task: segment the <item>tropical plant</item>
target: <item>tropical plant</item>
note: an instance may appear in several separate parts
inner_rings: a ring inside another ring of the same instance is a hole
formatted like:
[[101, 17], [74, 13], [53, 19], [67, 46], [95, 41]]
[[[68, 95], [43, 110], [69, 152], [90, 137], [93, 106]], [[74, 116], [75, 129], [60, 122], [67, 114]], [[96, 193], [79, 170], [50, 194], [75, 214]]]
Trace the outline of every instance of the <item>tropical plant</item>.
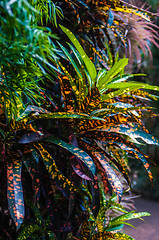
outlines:
[[[106, 199], [104, 191], [103, 194], [101, 191], [101, 203], [100, 210], [96, 219], [94, 217], [91, 213], [91, 210], [90, 212], [90, 216], [88, 220], [82, 225], [83, 237], [82, 239], [86, 239], [84, 234], [88, 234], [92, 236], [91, 239], [101, 239], [99, 238], [106, 239], [134, 239], [129, 236], [123, 233], [119, 232], [123, 227], [123, 223], [124, 224], [134, 227], [131, 224], [126, 222], [127, 221], [131, 219], [138, 218], [142, 219], [140, 218], [143, 216], [149, 216], [149, 214], [144, 212], [140, 213], [134, 213], [134, 211], [129, 212], [120, 204], [116, 201], [117, 197], [113, 195], [108, 199]], [[88, 208], [89, 210], [89, 205]]]
[[[8, 211], [5, 215], [8, 208], [16, 227], [18, 238], [23, 239], [31, 238], [62, 239], [72, 238], [91, 239], [99, 238], [105, 235], [111, 239], [129, 238], [125, 235], [120, 233], [114, 235], [112, 231], [112, 227], [118, 228], [125, 220], [136, 217], [146, 216], [146, 213], [137, 214], [124, 210], [122, 206], [111, 198], [107, 201], [104, 194], [109, 195], [114, 192], [119, 203], [123, 194], [123, 187], [119, 176], [124, 177], [130, 186], [128, 159], [129, 154], [142, 162], [152, 181], [152, 177], [149, 165], [149, 158], [136, 145], [145, 143], [158, 145], [158, 141], [148, 133], [141, 120], [142, 117], [154, 115], [147, 103], [150, 99], [156, 99], [155, 95], [151, 94], [147, 90], [159, 91], [159, 87], [146, 84], [142, 82], [130, 81], [129, 78], [142, 77], [144, 74], [124, 74], [124, 69], [128, 62], [127, 58], [120, 59], [116, 55], [110, 69], [101, 67], [97, 68], [94, 62], [94, 51], [85, 50], [71, 31], [67, 28], [59, 24], [57, 19], [62, 17], [62, 11], [58, 5], [50, 5], [51, 1], [45, 1], [43, 5], [38, 5], [43, 1], [27, 1], [23, 0], [9, 1], [0, 1], [1, 21], [1, 47], [3, 51], [1, 58], [1, 82], [0, 86], [1, 102], [1, 118], [0, 127], [1, 141], [0, 145], [1, 151], [0, 160], [3, 182], [0, 188], [3, 197], [1, 201], [1, 211], [5, 222], [8, 218]], [[114, 218], [100, 230], [101, 223], [107, 213], [108, 207], [113, 209], [114, 205], [125, 214]], [[84, 220], [91, 218], [94, 226], [99, 225], [97, 229], [87, 227]], [[53, 20], [58, 37], [54, 34], [48, 26]], [[12, 239], [11, 234], [4, 228], [1, 235]], [[107, 45], [110, 63], [113, 58]], [[107, 58], [103, 58], [103, 66], [107, 66]], [[29, 208], [28, 201], [34, 203]], [[37, 14], [41, 8], [42, 15]], [[39, 26], [46, 23], [47, 27]], [[9, 29], [4, 27], [6, 22]], [[15, 226], [11, 225], [12, 232]], [[36, 10], [33, 6], [37, 3]], [[5, 197], [7, 195], [8, 205]], [[78, 4], [85, 4], [77, 1]]]
[[[121, 0], [115, 1], [114, 0], [106, 1], [78, 1], [63, 0], [58, 3], [62, 8], [65, 19], [64, 24], [66, 28], [73, 29], [73, 32], [80, 41], [84, 48], [86, 48], [88, 53], [93, 51], [94, 53], [95, 63], [97, 67], [101, 66], [107, 68], [111, 67], [117, 52], [119, 52], [121, 58], [125, 54], [130, 60], [129, 72], [132, 68], [134, 62], [139, 69], [143, 60], [143, 56], [149, 56], [152, 61], [152, 55], [150, 45], [155, 44], [158, 48], [158, 35], [156, 27], [150, 19], [154, 20], [157, 14], [149, 12], [147, 8], [145, 9], [143, 3], [140, 7], [135, 6], [138, 2], [133, 5], [131, 0], [125, 2]], [[108, 44], [112, 55], [112, 59], [109, 59], [109, 52], [107, 46]], [[42, 2], [41, 0], [37, 2]]]

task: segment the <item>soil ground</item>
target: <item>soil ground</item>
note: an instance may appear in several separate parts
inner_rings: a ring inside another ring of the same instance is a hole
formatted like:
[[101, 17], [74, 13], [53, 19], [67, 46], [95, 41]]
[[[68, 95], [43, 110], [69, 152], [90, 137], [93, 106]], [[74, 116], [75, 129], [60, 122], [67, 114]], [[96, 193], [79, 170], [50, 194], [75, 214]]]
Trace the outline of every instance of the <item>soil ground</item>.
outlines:
[[138, 229], [135, 229], [131, 227], [125, 225], [124, 228], [124, 232], [132, 237], [136, 240], [159, 240], [159, 202], [151, 201], [152, 200], [147, 200], [143, 198], [139, 198], [135, 199], [135, 206], [138, 212], [148, 212], [152, 215], [148, 217], [144, 217], [144, 221], [138, 219], [134, 219], [129, 222], [131, 224], [137, 228]]

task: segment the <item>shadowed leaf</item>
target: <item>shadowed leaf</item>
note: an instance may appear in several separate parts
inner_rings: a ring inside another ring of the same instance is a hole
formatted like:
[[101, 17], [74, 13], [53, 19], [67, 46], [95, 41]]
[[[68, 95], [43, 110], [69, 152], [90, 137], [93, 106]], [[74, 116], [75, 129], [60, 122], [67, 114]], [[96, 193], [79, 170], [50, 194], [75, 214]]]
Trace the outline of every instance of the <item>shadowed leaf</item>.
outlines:
[[19, 154], [15, 153], [12, 156], [12, 160], [9, 160], [8, 158], [7, 165], [7, 194], [9, 207], [10, 213], [13, 219], [17, 229], [17, 231], [23, 222], [25, 212], [24, 205], [23, 191], [21, 179], [21, 173], [22, 163], [20, 157], [19, 159]]
[[66, 192], [72, 191], [76, 191], [76, 190], [72, 182], [65, 177], [57, 168], [56, 164], [54, 160], [48, 152], [49, 151], [45, 150], [41, 144], [37, 144], [33, 146], [35, 146], [39, 152], [44, 162], [46, 168], [49, 174], [51, 175], [52, 179], [54, 179], [60, 187], [60, 190], [66, 190]]
[[27, 226], [24, 228], [25, 229], [21, 231], [17, 239], [18, 240], [25, 240], [29, 238], [34, 236], [34, 233], [38, 232], [36, 231], [40, 232], [41, 230], [40, 226], [37, 225], [37, 224], [34, 224]]
[[123, 192], [123, 188], [121, 183], [117, 176], [113, 170], [113, 169], [107, 161], [103, 154], [99, 152], [95, 152], [95, 151], [93, 152], [101, 165], [105, 171], [105, 172], [107, 176], [107, 178], [114, 192], [117, 196], [118, 197], [118, 201], [120, 202]]
[[30, 143], [36, 141], [38, 141], [44, 138], [46, 138], [46, 135], [42, 134], [43, 133], [36, 131], [38, 132], [34, 132], [25, 134], [20, 138], [19, 143], [22, 144]]
[[69, 144], [57, 138], [49, 137], [45, 140], [51, 142], [58, 145], [63, 148], [67, 150], [73, 154], [77, 157], [83, 162], [85, 163], [87, 167], [91, 170], [94, 175], [96, 169], [93, 161], [89, 155], [81, 149], [71, 144]]

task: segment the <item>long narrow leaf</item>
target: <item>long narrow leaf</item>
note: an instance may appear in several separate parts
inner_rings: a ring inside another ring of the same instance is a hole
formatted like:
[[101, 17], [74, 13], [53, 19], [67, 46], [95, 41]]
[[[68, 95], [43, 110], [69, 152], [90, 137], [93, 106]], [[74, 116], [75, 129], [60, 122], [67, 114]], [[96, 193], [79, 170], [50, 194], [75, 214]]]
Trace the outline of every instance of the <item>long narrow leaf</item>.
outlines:
[[81, 45], [70, 30], [61, 25], [60, 26], [63, 31], [69, 38], [76, 48], [81, 55], [84, 62], [87, 68], [89, 74], [91, 78], [93, 84], [95, 83], [95, 79], [97, 75], [96, 69], [93, 63], [89, 58], [83, 49]]
[[158, 146], [159, 145], [159, 141], [154, 137], [152, 135], [140, 130], [137, 130], [133, 128], [130, 128], [119, 125], [115, 126], [113, 126], [107, 127], [103, 129], [101, 129], [102, 131], [113, 132], [123, 134], [128, 136], [133, 139], [136, 138], [134, 139], [139, 138], [141, 139], [148, 144], [153, 144]]
[[23, 222], [25, 212], [24, 205], [23, 191], [21, 179], [21, 173], [22, 163], [19, 157], [17, 154], [13, 154], [11, 159], [8, 159], [7, 164], [7, 194], [9, 207], [10, 213], [13, 219], [17, 229], [17, 231]]
[[73, 154], [77, 157], [83, 162], [85, 163], [87, 167], [91, 170], [94, 175], [96, 170], [95, 165], [91, 157], [85, 152], [81, 149], [71, 144], [69, 144], [57, 138], [49, 137], [45, 140], [51, 142], [58, 145], [63, 148], [67, 150]]
[[106, 173], [108, 180], [113, 190], [117, 196], [118, 197], [118, 201], [120, 202], [123, 192], [123, 188], [121, 183], [117, 176], [113, 170], [113, 169], [107, 161], [103, 154], [95, 152], [94, 153], [95, 155], [98, 160], [104, 169]]
[[65, 177], [57, 168], [56, 164], [54, 160], [48, 152], [48, 151], [44, 149], [44, 148], [41, 144], [37, 144], [33, 146], [35, 146], [39, 152], [43, 160], [45, 165], [48, 172], [51, 176], [60, 186], [61, 190], [68, 191], [66, 192], [72, 191], [76, 191], [76, 190], [72, 182]]
[[112, 81], [113, 77], [120, 73], [128, 63], [128, 59], [124, 58], [122, 59], [120, 59], [117, 63], [116, 62], [113, 66], [106, 74], [99, 79], [98, 80], [97, 86], [99, 90], [102, 90], [103, 88], [107, 88], [107, 84]]

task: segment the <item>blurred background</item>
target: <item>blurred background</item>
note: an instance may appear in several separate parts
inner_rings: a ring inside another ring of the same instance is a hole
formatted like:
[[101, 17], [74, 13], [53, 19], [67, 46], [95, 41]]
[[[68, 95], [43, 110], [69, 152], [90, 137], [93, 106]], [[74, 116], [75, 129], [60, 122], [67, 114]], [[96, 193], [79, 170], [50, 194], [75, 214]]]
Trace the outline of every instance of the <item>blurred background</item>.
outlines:
[[[143, 197], [158, 201], [159, 201], [159, 147], [154, 145], [149, 145], [145, 146], [141, 146], [142, 150], [150, 156], [154, 163], [151, 167], [154, 179], [154, 182], [153, 187], [141, 163], [137, 161], [136, 162], [130, 159], [130, 165], [132, 172], [132, 176], [133, 188], [134, 192], [142, 195]], [[151, 46], [152, 53], [153, 57], [153, 62], [151, 65], [149, 59], [145, 59], [142, 65], [142, 67], [140, 71], [147, 74], [146, 81], [151, 84], [158, 85], [159, 85], [159, 50], [156, 46]], [[159, 139], [159, 117], [152, 117], [154, 118], [145, 119], [145, 124], [151, 134]], [[156, 12], [159, 14], [159, 1], [157, 0], [149, 0], [148, 2], [151, 11]], [[159, 114], [159, 100], [154, 103], [152, 103], [152, 105], [155, 109], [155, 113]], [[156, 23], [159, 27], [159, 17], [155, 20], [155, 25]], [[159, 32], [159, 28], [157, 31]]]
[[[139, 197], [134, 199], [134, 204], [138, 212], [139, 211], [147, 211], [152, 215], [149, 217], [145, 217], [144, 221], [138, 220], [132, 220], [128, 222], [137, 228], [135, 229], [129, 226], [124, 226], [124, 232], [131, 236], [136, 240], [159, 240], [159, 179], [159, 146], [148, 145], [145, 147], [141, 147], [144, 152], [148, 154], [156, 165], [152, 165], [151, 168], [154, 180], [152, 185], [141, 163], [130, 159], [131, 175], [133, 187], [133, 193]], [[153, 45], [151, 49], [153, 56], [153, 63], [151, 66], [148, 60], [144, 60], [141, 71], [147, 74], [146, 81], [151, 84], [159, 85], [159, 50]], [[159, 117], [153, 117], [155, 118], [146, 119], [145, 124], [149, 130], [151, 134], [159, 139]], [[159, 0], [149, 0], [147, 2], [150, 6], [150, 10], [159, 14]], [[156, 108], [155, 112], [159, 114], [159, 99], [154, 106]], [[159, 27], [159, 16], [155, 22]], [[146, 3], [142, 0], [143, 4]]]

